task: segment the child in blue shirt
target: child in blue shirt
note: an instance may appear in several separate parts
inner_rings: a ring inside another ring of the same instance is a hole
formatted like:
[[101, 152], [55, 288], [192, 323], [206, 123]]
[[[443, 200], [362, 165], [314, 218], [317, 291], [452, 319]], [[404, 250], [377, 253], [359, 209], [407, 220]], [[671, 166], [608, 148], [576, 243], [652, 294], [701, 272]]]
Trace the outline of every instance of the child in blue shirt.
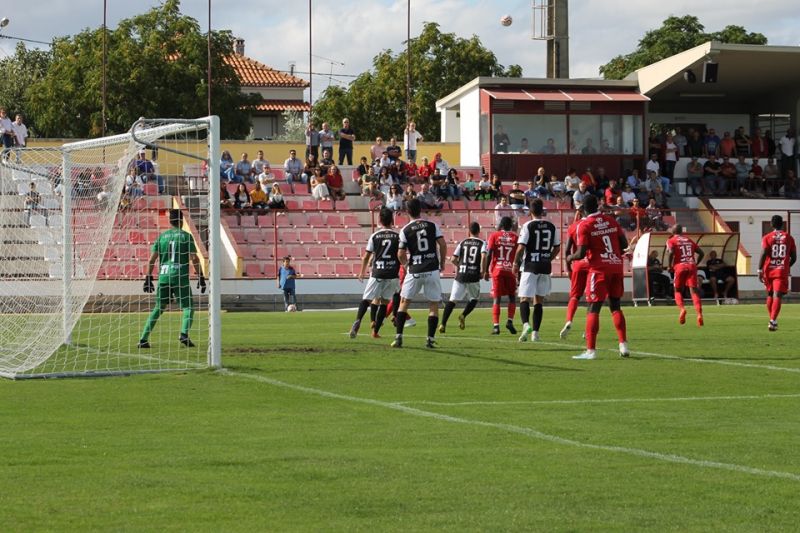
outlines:
[[296, 271], [292, 265], [291, 267], [291, 256], [285, 256], [283, 259], [283, 263], [278, 272], [278, 278], [277, 282], [278, 288], [282, 289], [283, 293], [285, 308], [288, 312], [289, 305], [296, 305], [295, 282], [297, 275]]

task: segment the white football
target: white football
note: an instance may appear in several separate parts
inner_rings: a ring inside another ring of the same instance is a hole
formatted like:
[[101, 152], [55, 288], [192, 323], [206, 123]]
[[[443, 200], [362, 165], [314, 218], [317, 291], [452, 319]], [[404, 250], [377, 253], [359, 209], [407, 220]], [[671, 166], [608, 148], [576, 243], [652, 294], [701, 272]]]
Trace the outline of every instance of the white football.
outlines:
[[506, 15], [502, 17], [501, 16], [500, 23], [504, 26], [509, 26], [512, 24], [513, 20], [511, 16], [510, 15]]
[[297, 308], [295, 304], [290, 304], [287, 308], [287, 312], [296, 312], [297, 310]]

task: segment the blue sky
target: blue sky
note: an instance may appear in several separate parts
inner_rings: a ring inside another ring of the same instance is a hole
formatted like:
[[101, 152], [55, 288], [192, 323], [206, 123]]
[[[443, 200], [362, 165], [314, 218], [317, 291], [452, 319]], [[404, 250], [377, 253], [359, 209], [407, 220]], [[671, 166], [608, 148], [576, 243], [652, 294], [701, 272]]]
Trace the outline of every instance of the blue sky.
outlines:
[[[668, 15], [697, 15], [708, 31], [716, 31], [730, 24], [741, 24], [749, 30], [764, 33], [773, 45], [800, 45], [800, 13], [795, 0], [726, 0], [722, 3], [687, 0], [656, 2], [649, 0], [571, 0], [570, 5], [570, 67], [572, 77], [598, 77], [598, 67], [616, 55], [633, 51], [640, 37], [649, 29], [656, 28]], [[351, 77], [369, 68], [373, 57], [383, 49], [400, 50], [406, 34], [407, 0], [312, 0], [313, 44], [314, 61], [314, 92], [318, 93], [331, 83], [345, 84]], [[544, 42], [531, 40], [531, 0], [496, 1], [480, 0], [411, 0], [411, 35], [418, 34], [424, 21], [438, 21], [443, 30], [464, 37], [477, 35], [486, 47], [493, 51], [501, 64], [520, 64], [526, 77], [543, 77], [545, 68]], [[246, 40], [246, 54], [277, 69], [287, 70], [292, 60], [299, 72], [308, 72], [308, 2], [303, 0], [212, 0], [212, 26], [216, 29], [229, 29]], [[50, 41], [54, 36], [68, 35], [102, 24], [103, 0], [36, 0], [32, 2], [13, 2], [0, 9], [0, 15], [10, 18], [10, 23], [0, 34]], [[158, 0], [107, 0], [109, 26], [158, 4]], [[181, 0], [182, 11], [198, 20], [202, 28], [207, 26], [208, 0]], [[15, 41], [0, 38], [0, 55], [12, 54]], [[501, 26], [498, 19], [505, 14], [511, 15], [515, 22], [507, 28]]]

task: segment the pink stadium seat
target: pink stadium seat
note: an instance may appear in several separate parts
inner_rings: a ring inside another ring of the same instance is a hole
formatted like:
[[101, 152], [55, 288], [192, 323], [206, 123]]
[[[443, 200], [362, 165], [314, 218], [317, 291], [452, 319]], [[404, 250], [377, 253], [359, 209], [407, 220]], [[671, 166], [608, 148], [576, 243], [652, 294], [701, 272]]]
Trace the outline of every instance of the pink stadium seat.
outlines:
[[247, 262], [245, 266], [245, 276], [252, 278], [257, 278], [261, 277], [262, 273], [261, 268], [261, 264], [253, 262]]
[[286, 208], [287, 210], [296, 211], [301, 210], [301, 205], [299, 200], [295, 199], [287, 199], [285, 200]]
[[303, 213], [294, 212], [296, 213], [289, 213], [285, 215], [288, 221], [288, 225], [295, 227], [307, 227], [305, 216]]
[[130, 231], [128, 234], [128, 241], [132, 244], [141, 244], [146, 243], [145, 238], [143, 233], [139, 231]]
[[263, 227], [273, 227], [274, 221], [273, 215], [258, 215], [257, 220], [258, 226]]
[[133, 259], [144, 262], [146, 262], [149, 260], [151, 253], [147, 246], [138, 246], [133, 248], [132, 247], [133, 253]]
[[239, 216], [237, 215], [228, 215], [224, 217], [224, 218], [229, 227], [237, 227], [240, 225]]
[[326, 226], [331, 228], [338, 227], [344, 227], [343, 221], [342, 219], [342, 215], [336, 213], [334, 214], [329, 214], [325, 215], [325, 222]]
[[241, 217], [241, 226], [247, 228], [252, 228], [256, 227], [256, 218], [251, 214], [242, 214]]
[[323, 229], [315, 230], [315, 238], [317, 242], [325, 244], [333, 242], [333, 235], [331, 230]]
[[230, 195], [236, 194], [235, 193], [238, 187], [238, 184], [234, 183], [230, 183], [226, 184], [226, 187]]
[[145, 233], [145, 237], [148, 244], [153, 244], [158, 238], [160, 234], [160, 230], [147, 230], [143, 233]]
[[346, 198], [345, 200], [341, 201], [337, 201], [335, 205], [335, 210], [338, 211], [348, 211], [352, 208]]
[[301, 199], [300, 201], [301, 205], [301, 209], [305, 210], [305, 211], [318, 209], [317, 201], [312, 199]]
[[462, 218], [462, 214], [458, 213], [444, 213], [442, 220], [443, 225], [447, 227], [455, 227], [463, 225]]
[[262, 246], [255, 246], [255, 257], [260, 260], [265, 260], [274, 259], [272, 247]]
[[311, 245], [306, 248], [308, 255], [311, 259], [318, 260], [324, 260], [326, 256], [325, 255], [325, 248], [321, 246], [315, 245]]
[[275, 278], [277, 275], [277, 268], [274, 261], [271, 262], [265, 263], [264, 262], [263, 267], [264, 276], [267, 278]]
[[299, 259], [307, 258], [308, 254], [305, 246], [301, 245], [288, 245], [284, 247], [286, 254]]
[[302, 229], [298, 231], [298, 238], [300, 243], [308, 243], [315, 242], [314, 232], [310, 229]]
[[272, 168], [271, 170], [276, 180], [284, 180], [285, 178], [285, 174], [283, 169], [279, 168]]
[[360, 223], [357, 214], [345, 214], [343, 217], [343, 222], [345, 227], [354, 228], [360, 227]]
[[334, 267], [335, 268], [335, 272], [338, 277], [352, 277], [353, 275], [352, 265], [349, 263], [336, 263]]
[[325, 249], [325, 254], [328, 259], [337, 260], [345, 258], [342, 253], [342, 248], [339, 246], [327, 246]]
[[335, 269], [332, 263], [323, 262], [317, 265], [317, 272], [320, 277], [335, 277]]
[[144, 276], [144, 265], [132, 264], [128, 263], [123, 265], [122, 276], [128, 279], [135, 279], [140, 278]]
[[279, 242], [287, 244], [298, 244], [304, 241], [303, 240], [300, 234], [300, 231], [293, 229], [287, 228], [279, 231]]
[[243, 229], [236, 228], [230, 230], [230, 235], [233, 241], [239, 243], [248, 242], [247, 235]]
[[367, 237], [367, 232], [361, 229], [350, 230], [351, 242], [358, 244], [360, 247], [366, 241]]
[[350, 236], [350, 232], [346, 230], [335, 230], [333, 233], [333, 240], [338, 243], [350, 243], [351, 241]]
[[359, 247], [354, 246], [344, 246], [342, 249], [342, 253], [345, 258], [349, 260], [359, 259], [361, 255]]
[[306, 224], [311, 227], [320, 227], [324, 226], [324, 219], [322, 213], [306, 213]]
[[145, 195], [150, 196], [154, 196], [159, 194], [158, 187], [157, 183], [152, 182], [148, 182], [143, 185], [143, 191]]
[[483, 201], [477, 200], [470, 200], [472, 201], [468, 201], [468, 207], [470, 210], [477, 209], [483, 209]]
[[279, 185], [281, 192], [284, 196], [293, 194], [291, 188], [290, 184], [285, 182], [281, 182], [283, 183], [279, 183]]

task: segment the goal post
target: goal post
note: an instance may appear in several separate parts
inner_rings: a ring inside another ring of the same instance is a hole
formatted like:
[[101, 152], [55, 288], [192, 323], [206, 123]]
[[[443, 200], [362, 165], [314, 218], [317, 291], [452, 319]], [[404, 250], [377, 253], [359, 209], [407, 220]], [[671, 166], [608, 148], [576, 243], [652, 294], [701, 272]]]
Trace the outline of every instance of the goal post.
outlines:
[[[214, 116], [198, 119], [139, 119], [126, 134], [70, 143], [54, 148], [29, 148], [4, 152], [0, 169], [0, 376], [9, 378], [111, 375], [221, 367], [220, 287], [219, 118]], [[190, 169], [204, 168], [209, 180], [208, 195], [192, 196], [185, 182]], [[142, 292], [152, 253], [180, 243], [170, 256], [157, 255], [153, 272], [155, 293]], [[197, 272], [190, 266], [196, 254], [207, 281], [207, 295], [199, 290]]]

